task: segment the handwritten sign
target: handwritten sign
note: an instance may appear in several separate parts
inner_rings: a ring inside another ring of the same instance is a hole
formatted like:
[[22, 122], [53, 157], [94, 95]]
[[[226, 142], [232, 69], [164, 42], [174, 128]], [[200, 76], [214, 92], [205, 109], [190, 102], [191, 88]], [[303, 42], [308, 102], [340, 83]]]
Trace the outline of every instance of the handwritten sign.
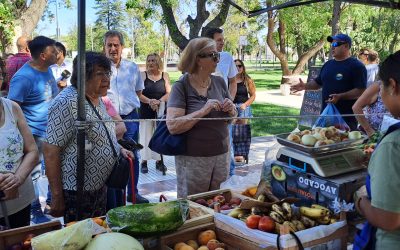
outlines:
[[[321, 111], [322, 105], [322, 93], [321, 89], [316, 91], [305, 91], [301, 108], [300, 112], [300, 116], [302, 116], [299, 120], [298, 124], [303, 126], [312, 127], [318, 117], [316, 116], [308, 116], [311, 115], [319, 115]], [[310, 67], [308, 76], [307, 81], [308, 82], [318, 77], [319, 73], [320, 73], [321, 67], [317, 66], [314, 66]]]

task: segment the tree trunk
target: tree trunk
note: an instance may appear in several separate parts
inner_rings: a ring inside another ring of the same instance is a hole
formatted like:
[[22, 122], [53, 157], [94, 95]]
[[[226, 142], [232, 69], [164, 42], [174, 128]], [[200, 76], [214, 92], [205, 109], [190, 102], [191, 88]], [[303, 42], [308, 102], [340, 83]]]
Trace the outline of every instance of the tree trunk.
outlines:
[[171, 4], [170, 5], [169, 1], [159, 0], [159, 2], [162, 8], [163, 12], [163, 17], [166, 24], [168, 28], [170, 36], [173, 42], [182, 50], [185, 48], [189, 41], [180, 31], [178, 28], [174, 15]]
[[37, 24], [42, 16], [47, 4], [48, 0], [31, 0], [29, 5], [27, 8], [23, 7], [24, 9], [17, 13], [20, 15], [16, 17], [15, 26], [15, 30], [14, 28], [15, 35], [12, 42], [6, 49], [6, 53], [16, 53], [17, 51], [16, 44], [16, 40], [22, 35], [26, 36], [31, 37], [33, 32], [37, 25]]
[[394, 51], [396, 45], [398, 41], [398, 33], [394, 33], [393, 39], [391, 41], [389, 45], [389, 51], [391, 54], [395, 52]]
[[[342, 1], [334, 1], [332, 17], [332, 31], [331, 35], [335, 35], [339, 33], [340, 29], [340, 24], [341, 6]], [[330, 50], [329, 57], [331, 60], [332, 58], [332, 50]]]
[[294, 69], [293, 70], [292, 74], [297, 75], [297, 74], [301, 74], [304, 70], [304, 68], [310, 58], [317, 54], [317, 53], [323, 46], [325, 42], [325, 37], [322, 37], [316, 44], [300, 56]]

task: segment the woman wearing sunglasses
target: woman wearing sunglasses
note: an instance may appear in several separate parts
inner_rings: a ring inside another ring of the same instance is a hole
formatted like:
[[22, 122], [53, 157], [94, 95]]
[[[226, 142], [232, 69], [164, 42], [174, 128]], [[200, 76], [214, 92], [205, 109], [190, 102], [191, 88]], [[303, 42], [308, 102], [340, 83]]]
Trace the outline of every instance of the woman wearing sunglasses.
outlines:
[[185, 133], [187, 141], [187, 153], [175, 157], [177, 177], [177, 196], [182, 199], [188, 195], [219, 189], [221, 183], [227, 179], [230, 161], [228, 124], [229, 120], [225, 119], [213, 120], [198, 120], [192, 118], [228, 118], [236, 116], [236, 109], [223, 78], [212, 75], [216, 68], [219, 61], [219, 54], [214, 40], [207, 38], [197, 38], [190, 41], [184, 50], [177, 68], [186, 73], [174, 84], [169, 99], [167, 113], [167, 125], [171, 134], [180, 134]]

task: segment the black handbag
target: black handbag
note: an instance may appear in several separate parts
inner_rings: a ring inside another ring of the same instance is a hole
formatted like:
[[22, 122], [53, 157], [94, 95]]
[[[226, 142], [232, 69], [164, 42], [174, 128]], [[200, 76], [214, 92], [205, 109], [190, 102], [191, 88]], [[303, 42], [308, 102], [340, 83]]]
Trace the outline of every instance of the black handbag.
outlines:
[[[102, 123], [104, 127], [113, 152], [114, 157], [118, 159], [113, 167], [112, 171], [108, 178], [106, 182], [107, 187], [111, 188], [120, 189], [125, 189], [128, 183], [128, 181], [130, 174], [130, 162], [132, 162], [120, 155], [119, 158], [115, 148], [107, 128], [104, 123]], [[100, 120], [102, 120], [102, 118], [93, 105], [90, 101], [91, 100], [87, 100], [93, 110]]]

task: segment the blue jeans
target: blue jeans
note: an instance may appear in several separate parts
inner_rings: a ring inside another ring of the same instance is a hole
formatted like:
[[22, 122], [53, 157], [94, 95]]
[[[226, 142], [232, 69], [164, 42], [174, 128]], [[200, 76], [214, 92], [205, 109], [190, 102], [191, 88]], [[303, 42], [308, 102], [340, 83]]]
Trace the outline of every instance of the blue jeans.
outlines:
[[228, 127], [229, 131], [229, 135], [230, 151], [230, 168], [229, 175], [232, 176], [234, 175], [235, 165], [234, 150], [233, 146], [232, 131], [232, 124], [229, 124]]
[[32, 176], [34, 189], [35, 193], [35, 199], [31, 204], [31, 214], [34, 215], [43, 215], [43, 213], [41, 209], [41, 205], [39, 199], [39, 189], [37, 181], [44, 171], [43, 156], [43, 144], [44, 138], [39, 136], [34, 135], [34, 139], [39, 151], [39, 158], [41, 162], [39, 167], [39, 165], [38, 164], [32, 172]]
[[[131, 139], [138, 143], [139, 122], [125, 122], [125, 125], [127, 130], [123, 137], [126, 141], [127, 140]], [[139, 174], [139, 155], [136, 149], [133, 153], [135, 158], [133, 164], [134, 162], [134, 185], [135, 193], [137, 194], [138, 193], [137, 184], [138, 186]], [[139, 119], [138, 113], [137, 113], [136, 109], [127, 115], [121, 115], [121, 116], [123, 120], [135, 119]], [[131, 178], [129, 178], [128, 185], [128, 195], [132, 195], [132, 187]]]

